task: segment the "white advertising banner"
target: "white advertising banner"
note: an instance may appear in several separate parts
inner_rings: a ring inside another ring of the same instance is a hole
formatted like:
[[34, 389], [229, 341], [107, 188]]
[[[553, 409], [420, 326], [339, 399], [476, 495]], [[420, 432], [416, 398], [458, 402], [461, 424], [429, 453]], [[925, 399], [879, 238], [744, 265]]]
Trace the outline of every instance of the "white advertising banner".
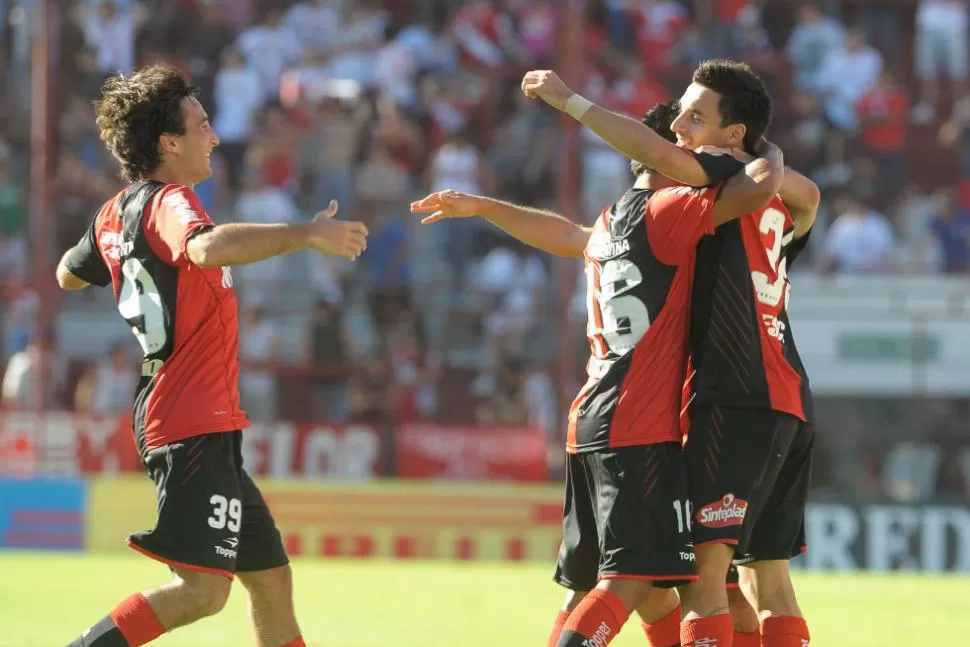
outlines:
[[792, 562], [793, 567], [813, 570], [850, 572], [855, 571], [970, 572], [970, 506], [956, 505], [810, 503], [806, 513], [806, 541], [809, 551]]
[[970, 395], [970, 280], [948, 278], [837, 278], [795, 277], [789, 315], [796, 341], [815, 393], [819, 395], [925, 396], [955, 397]]

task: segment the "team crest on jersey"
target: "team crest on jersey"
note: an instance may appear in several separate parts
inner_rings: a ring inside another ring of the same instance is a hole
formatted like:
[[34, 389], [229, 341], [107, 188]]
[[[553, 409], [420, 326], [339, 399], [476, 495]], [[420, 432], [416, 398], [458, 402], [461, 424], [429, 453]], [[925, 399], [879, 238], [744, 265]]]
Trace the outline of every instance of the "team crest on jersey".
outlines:
[[108, 232], [106, 231], [101, 233], [99, 240], [99, 246], [105, 256], [114, 260], [119, 260], [121, 256], [123, 240], [121, 234], [116, 232]]
[[707, 504], [698, 510], [696, 517], [697, 522], [708, 528], [719, 528], [743, 524], [748, 504], [745, 500], [736, 498], [733, 493], [727, 493], [721, 500]]

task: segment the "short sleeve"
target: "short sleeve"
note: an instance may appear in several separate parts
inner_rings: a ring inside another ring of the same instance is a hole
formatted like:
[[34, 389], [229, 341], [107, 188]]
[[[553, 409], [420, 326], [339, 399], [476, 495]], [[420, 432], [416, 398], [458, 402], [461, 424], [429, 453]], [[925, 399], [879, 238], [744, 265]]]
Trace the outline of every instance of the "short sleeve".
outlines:
[[704, 170], [708, 177], [711, 185], [715, 185], [724, 182], [743, 170], [745, 166], [743, 163], [727, 153], [718, 154], [703, 152], [693, 152], [695, 158]]
[[714, 234], [714, 205], [722, 185], [716, 187], [698, 188], [682, 186], [668, 188], [657, 191], [648, 199], [646, 207], [647, 231], [650, 245], [656, 257], [663, 263], [670, 265], [678, 265], [687, 261], [693, 254], [697, 245], [703, 236]]
[[144, 224], [144, 230], [157, 252], [168, 262], [174, 265], [181, 265], [190, 263], [187, 254], [187, 244], [194, 235], [210, 228], [214, 225], [195, 193], [189, 188], [182, 186], [166, 187], [155, 200]]
[[97, 244], [96, 223], [96, 218], [76, 245], [70, 250], [65, 262], [66, 268], [75, 276], [89, 284], [105, 287], [111, 283], [111, 273], [101, 254]]

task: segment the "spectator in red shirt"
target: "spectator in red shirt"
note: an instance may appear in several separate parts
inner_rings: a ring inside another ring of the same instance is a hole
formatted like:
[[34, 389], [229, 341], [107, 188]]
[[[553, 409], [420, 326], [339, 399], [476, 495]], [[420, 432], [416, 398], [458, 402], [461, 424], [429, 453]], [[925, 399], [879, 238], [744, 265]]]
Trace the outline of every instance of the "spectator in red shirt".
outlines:
[[733, 25], [737, 24], [741, 13], [750, 7], [754, 7], [752, 0], [715, 0], [715, 14], [719, 22], [725, 25]]
[[457, 41], [462, 63], [473, 67], [499, 69], [505, 64], [508, 58], [505, 48], [511, 36], [511, 26], [507, 15], [501, 12], [493, 0], [473, 0], [463, 6], [454, 14], [450, 29]]
[[515, 12], [521, 44], [527, 55], [536, 63], [551, 63], [555, 56], [557, 43], [556, 36], [556, 26], [561, 10], [552, 0], [539, 0], [532, 2], [520, 2]]
[[880, 75], [875, 86], [865, 94], [857, 104], [857, 112], [860, 123], [860, 143], [880, 160], [887, 180], [892, 182], [891, 186], [902, 186], [905, 178], [904, 156], [906, 143], [909, 105], [909, 98], [905, 91], [899, 87], [891, 70], [885, 68]]
[[606, 102], [612, 107], [632, 117], [639, 119], [654, 105], [665, 101], [669, 98], [669, 94], [664, 86], [648, 74], [643, 64], [639, 61], [633, 61], [626, 68], [626, 75], [619, 77], [614, 83], [606, 97]]
[[684, 6], [674, 0], [647, 0], [638, 15], [638, 53], [650, 70], [658, 70], [668, 68], [670, 55], [681, 34], [690, 23], [689, 16]]

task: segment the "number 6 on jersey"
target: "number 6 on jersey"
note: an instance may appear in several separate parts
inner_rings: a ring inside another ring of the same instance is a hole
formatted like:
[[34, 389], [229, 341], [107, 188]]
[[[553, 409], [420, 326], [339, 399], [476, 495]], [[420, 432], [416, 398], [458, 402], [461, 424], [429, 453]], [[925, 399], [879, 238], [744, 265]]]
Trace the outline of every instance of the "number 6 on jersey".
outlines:
[[587, 267], [587, 296], [588, 320], [599, 358], [605, 358], [610, 351], [621, 356], [632, 350], [650, 327], [650, 316], [646, 305], [637, 297], [628, 293], [643, 282], [642, 273], [634, 263], [624, 259], [612, 259], [604, 262], [598, 271], [592, 266]]

